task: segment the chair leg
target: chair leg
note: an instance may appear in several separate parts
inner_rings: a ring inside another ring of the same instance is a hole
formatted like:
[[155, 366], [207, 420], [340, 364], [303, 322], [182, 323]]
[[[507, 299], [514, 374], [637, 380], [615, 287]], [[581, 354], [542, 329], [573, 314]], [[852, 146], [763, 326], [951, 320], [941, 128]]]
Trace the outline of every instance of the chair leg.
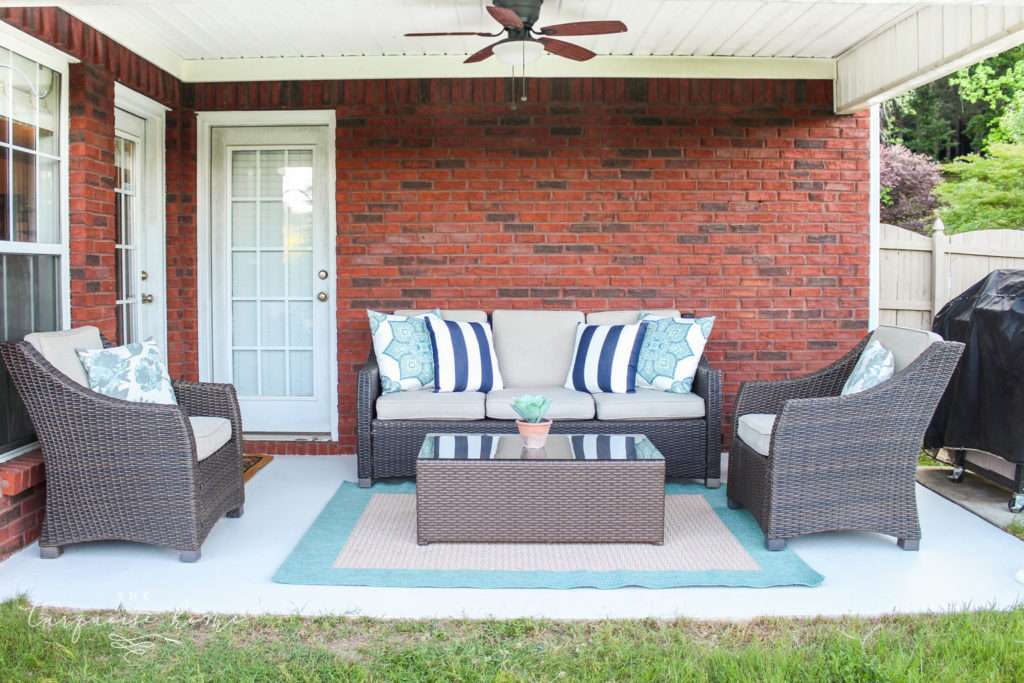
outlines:
[[40, 559], [55, 559], [61, 556], [63, 550], [61, 546], [44, 546], [40, 545], [39, 548]]
[[201, 557], [201, 550], [197, 550], [191, 551], [187, 550], [179, 551], [179, 560], [184, 563], [193, 563], [198, 561]]
[[240, 506], [234, 509], [227, 512], [226, 515], [229, 518], [239, 518], [243, 516], [244, 512], [244, 505], [240, 505]]
[[899, 547], [905, 551], [919, 551], [920, 545], [920, 539], [914, 539], [898, 538], [897, 543]]
[[728, 509], [735, 510], [742, 509], [743, 505], [727, 497], [727, 505]]
[[372, 486], [373, 480], [370, 478], [359, 478], [358, 483], [359, 488], [369, 488]]
[[719, 478], [705, 478], [705, 487], [709, 489], [716, 489], [720, 487], [721, 483]]
[[772, 551], [780, 551], [786, 548], [786, 539], [774, 539], [766, 537], [765, 542], [765, 546], [767, 550]]

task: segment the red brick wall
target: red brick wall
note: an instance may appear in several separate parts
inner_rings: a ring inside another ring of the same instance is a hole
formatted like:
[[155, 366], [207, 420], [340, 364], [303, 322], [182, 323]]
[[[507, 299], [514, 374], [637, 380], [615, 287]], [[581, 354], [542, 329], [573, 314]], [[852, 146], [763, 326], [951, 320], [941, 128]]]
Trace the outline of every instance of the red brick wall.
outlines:
[[[370, 345], [363, 309], [431, 306], [605, 309], [671, 306], [719, 317], [707, 355], [724, 371], [727, 407], [742, 379], [783, 377], [818, 368], [847, 349], [866, 330], [868, 277], [868, 118], [831, 115], [831, 83], [795, 81], [568, 79], [530, 81], [530, 101], [513, 111], [508, 80], [370, 81], [183, 85], [58, 10], [5, 9], [0, 17], [85, 60], [80, 77], [106, 80], [97, 99], [86, 93], [80, 130], [96, 136], [88, 151], [104, 154], [106, 124], [88, 109], [108, 107], [114, 77], [174, 107], [168, 118], [168, 243], [169, 350], [172, 375], [196, 376], [195, 111], [326, 108], [337, 110], [337, 235], [340, 451], [354, 452], [354, 376]], [[112, 322], [112, 300], [78, 298], [76, 321]], [[103, 239], [73, 245], [102, 269], [113, 243]], [[73, 215], [72, 227], [87, 230], [112, 213], [102, 206]], [[105, 196], [106, 183], [84, 182], [71, 199]]]
[[39, 537], [45, 509], [45, 488], [41, 454], [36, 451], [0, 465], [0, 562], [32, 542]]

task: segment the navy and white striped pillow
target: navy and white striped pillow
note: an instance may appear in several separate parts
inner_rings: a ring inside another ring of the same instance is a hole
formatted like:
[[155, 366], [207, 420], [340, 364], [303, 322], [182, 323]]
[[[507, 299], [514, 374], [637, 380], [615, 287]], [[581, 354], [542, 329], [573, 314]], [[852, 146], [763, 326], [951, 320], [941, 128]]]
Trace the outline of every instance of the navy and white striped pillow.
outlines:
[[494, 391], [504, 388], [493, 346], [491, 326], [487, 323], [446, 321], [427, 315], [427, 322], [433, 349], [433, 356], [435, 381], [434, 392]]
[[565, 385], [566, 388], [593, 393], [633, 393], [635, 389], [637, 364], [648, 323], [621, 325], [588, 325], [580, 323], [577, 328], [574, 356]]

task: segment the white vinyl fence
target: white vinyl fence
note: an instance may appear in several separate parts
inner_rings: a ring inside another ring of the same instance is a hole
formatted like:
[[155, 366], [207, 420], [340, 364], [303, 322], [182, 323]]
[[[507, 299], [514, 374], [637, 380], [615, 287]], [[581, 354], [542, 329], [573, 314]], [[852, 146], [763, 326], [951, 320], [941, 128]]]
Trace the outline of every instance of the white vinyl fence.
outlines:
[[1024, 269], [1024, 230], [984, 230], [946, 236], [942, 222], [937, 220], [933, 235], [925, 236], [897, 226], [883, 224], [881, 228], [880, 257], [880, 324], [930, 329], [933, 316], [947, 302], [995, 269], [1007, 268]]

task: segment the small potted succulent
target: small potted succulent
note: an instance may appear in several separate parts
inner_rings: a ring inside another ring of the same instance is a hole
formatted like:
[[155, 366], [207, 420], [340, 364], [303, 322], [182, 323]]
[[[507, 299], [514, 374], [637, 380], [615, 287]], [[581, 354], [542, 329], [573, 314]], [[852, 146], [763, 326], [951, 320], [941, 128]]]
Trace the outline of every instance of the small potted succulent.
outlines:
[[538, 449], [544, 447], [553, 420], [544, 417], [551, 405], [552, 400], [540, 395], [536, 396], [524, 395], [515, 399], [510, 405], [516, 413], [521, 416], [516, 422], [520, 434], [527, 449]]

